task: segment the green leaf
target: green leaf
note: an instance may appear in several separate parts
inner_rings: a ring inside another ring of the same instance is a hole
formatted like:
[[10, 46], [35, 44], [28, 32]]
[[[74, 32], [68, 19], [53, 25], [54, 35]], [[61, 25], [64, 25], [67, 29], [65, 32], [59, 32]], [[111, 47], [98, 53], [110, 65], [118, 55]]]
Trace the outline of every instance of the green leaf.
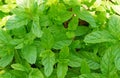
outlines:
[[110, 33], [119, 39], [120, 39], [120, 34], [119, 36], [120, 30], [120, 16], [116, 15], [112, 15], [109, 19], [108, 26], [108, 30], [109, 28]]
[[65, 46], [69, 46], [71, 44], [72, 40], [61, 40], [63, 41], [58, 41], [54, 44], [53, 48], [56, 49], [61, 49]]
[[103, 25], [106, 21], [107, 20], [106, 16], [106, 12], [104, 11], [97, 11], [96, 14], [96, 18], [97, 22], [99, 25]]
[[12, 39], [10, 42], [11, 45], [17, 45], [23, 42], [23, 39]]
[[26, 68], [22, 65], [18, 63], [14, 64], [12, 64], [11, 67], [15, 70], [26, 71]]
[[77, 17], [73, 17], [69, 23], [68, 25], [68, 29], [71, 30], [76, 30], [78, 25], [78, 18]]
[[0, 11], [0, 19], [4, 17], [6, 14], [4, 12]]
[[33, 45], [28, 45], [26, 46], [22, 49], [21, 54], [24, 59], [31, 64], [35, 64], [37, 56], [37, 50], [35, 46]]
[[42, 73], [39, 69], [32, 69], [29, 74], [29, 77], [27, 78], [44, 78], [43, 74]]
[[50, 21], [47, 15], [43, 15], [41, 16], [40, 17], [40, 26], [49, 26], [50, 22]]
[[69, 55], [69, 47], [65, 46], [66, 47], [63, 47], [59, 54], [59, 59], [68, 59]]
[[120, 70], [120, 64], [119, 66], [120, 62], [120, 45], [118, 44], [116, 45], [114, 51], [115, 49], [114, 53], [115, 59], [114, 58], [115, 66], [117, 69], [118, 70]]
[[[96, 22], [94, 18], [89, 12], [85, 10], [81, 10], [81, 11], [77, 13], [78, 17], [82, 20], [84, 20], [89, 23], [92, 28], [93, 28], [97, 27]], [[78, 13], [79, 13], [79, 14], [78, 15]]]
[[[100, 67], [100, 66], [99, 62], [94, 61], [95, 59], [94, 60], [88, 59], [87, 61], [90, 68], [94, 70], [101, 68]], [[94, 58], [94, 57], [93, 56], [93, 58]]]
[[[38, 0], [27, 0], [29, 1], [30, 9], [31, 12], [33, 16], [34, 16], [38, 15], [38, 14], [40, 10], [39, 9]], [[39, 17], [40, 16], [38, 16], [38, 17]]]
[[75, 33], [72, 31], [68, 31], [67, 33], [66, 31], [66, 36], [69, 38], [74, 38], [75, 37]]
[[110, 76], [114, 75], [113, 74], [113, 73], [117, 73], [117, 71], [115, 67], [114, 61], [115, 57], [115, 54], [120, 51], [118, 47], [114, 46], [112, 46], [106, 50], [104, 56], [102, 57], [101, 64], [101, 70], [104, 75], [109, 78], [109, 77], [112, 78]]
[[45, 30], [42, 32], [44, 32], [42, 37], [41, 38], [41, 45], [43, 48], [50, 49], [52, 48], [54, 44], [54, 40], [53, 36], [49, 30]]
[[65, 78], [66, 75], [68, 70], [68, 65], [65, 63], [58, 63], [57, 68], [57, 77], [60, 78]]
[[12, 33], [15, 37], [22, 38], [25, 36], [26, 32], [26, 30], [24, 26], [22, 26], [22, 27], [14, 29], [13, 31], [12, 29]]
[[9, 63], [10, 65], [10, 63], [13, 59], [14, 53], [13, 52], [9, 54], [8, 54], [0, 59], [0, 67], [6, 67]]
[[52, 74], [53, 70], [53, 67], [55, 63], [55, 54], [51, 51], [50, 50], [42, 52], [40, 56], [42, 57], [42, 63], [44, 67], [44, 72], [47, 77], [48, 77]]
[[[60, 20], [62, 23], [70, 19], [71, 19], [71, 18], [73, 15], [71, 12], [63, 10], [59, 17], [60, 17]], [[61, 18], [62, 17], [64, 18]]]
[[16, 16], [20, 18], [21, 17], [26, 18], [30, 17], [28, 18], [32, 17], [26, 12], [26, 9], [22, 8], [16, 8], [12, 10], [12, 13], [16, 15]]
[[89, 30], [89, 28], [84, 26], [78, 26], [76, 30], [75, 31], [75, 35], [77, 36], [81, 36], [86, 34]]
[[87, 64], [86, 60], [82, 60], [81, 64], [81, 68], [80, 71], [82, 74], [86, 74], [90, 73], [90, 69], [88, 63]]
[[6, 24], [6, 28], [9, 30], [10, 30], [21, 27], [22, 26], [27, 25], [28, 21], [26, 18], [14, 16], [11, 16], [8, 20]]
[[101, 61], [101, 70], [103, 74], [107, 77], [112, 78], [119, 78], [117, 71], [117, 68], [119, 71], [119, 64], [118, 66], [119, 61], [118, 63], [118, 58], [120, 58], [119, 54], [120, 50], [120, 48], [119, 44], [115, 45], [114, 45], [109, 48], [104, 52], [106, 52], [103, 57]]
[[[54, 18], [57, 22], [62, 23], [69, 20], [73, 15], [73, 13], [69, 11], [67, 11], [67, 7], [63, 4], [65, 3], [59, 3], [61, 4], [51, 6], [50, 10], [49, 11], [49, 17], [52, 17], [53, 20]], [[59, 0], [54, 0], [57, 1]], [[52, 2], [53, 2], [53, 1], [52, 0]], [[58, 10], [58, 8], [59, 8], [59, 9]], [[62, 17], [62, 18], [61, 19], [61, 17]]]
[[107, 31], [105, 30], [103, 31], [96, 31], [89, 34], [85, 37], [84, 41], [87, 43], [95, 43], [108, 42], [112, 42], [117, 40]]
[[100, 59], [97, 55], [97, 54], [89, 52], [83, 52], [85, 51], [82, 52], [81, 50], [80, 56], [81, 58], [85, 58], [90, 68], [90, 69], [95, 70], [99, 69], [100, 67]]
[[70, 60], [68, 64], [70, 67], [80, 67], [82, 60], [83, 59], [77, 56], [78, 55], [70, 54], [69, 58]]
[[78, 77], [81, 78], [107, 78], [102, 75], [97, 73], [91, 73], [89, 74], [83, 74]]
[[118, 70], [120, 70], [120, 56], [116, 58], [115, 61], [115, 65]]
[[0, 78], [12, 78], [12, 75], [8, 72], [5, 73], [1, 75], [0, 74]]
[[[49, 26], [49, 30], [52, 31], [50, 32], [55, 34], [52, 34], [54, 38], [55, 42], [61, 41], [68, 40], [68, 39], [65, 33], [66, 33], [66, 29], [62, 26], [58, 26], [54, 25], [50, 27]], [[59, 35], [59, 36], [58, 37], [58, 35]]]
[[[68, 66], [67, 76], [66, 74], [65, 78], [78, 78], [79, 74], [80, 76], [79, 69], [77, 67], [73, 69], [69, 69], [69, 68]], [[75, 70], [75, 71], [74, 72], [74, 70]]]
[[11, 39], [10, 35], [5, 31], [4, 30], [0, 30], [0, 43], [3, 43], [8, 44]]
[[9, 71], [12, 76], [11, 78], [26, 78], [27, 77], [27, 73], [23, 71], [22, 71], [13, 70]]
[[0, 53], [0, 57], [5, 57], [3, 56], [7, 55], [7, 52], [3, 49], [4, 50], [1, 49]]
[[[19, 9], [21, 9], [21, 11], [20, 10], [18, 11], [19, 13], [22, 12], [23, 10], [23, 13], [21, 14], [28, 14], [25, 16], [29, 16], [29, 18], [32, 18], [36, 15], [38, 15], [38, 10], [39, 12], [38, 7], [38, 3], [39, 5], [38, 0], [17, 0], [16, 2], [17, 4]], [[18, 9], [17, 8], [17, 10], [18, 10]], [[17, 14], [18, 14], [18, 13], [17, 12]], [[22, 15], [22, 16], [23, 16], [24, 15]]]
[[67, 73], [68, 69], [68, 65], [69, 59], [68, 60], [69, 56], [69, 48], [66, 46], [64, 46], [60, 52], [59, 55], [59, 59], [57, 67], [57, 77], [60, 78], [64, 78]]
[[24, 40], [24, 45], [29, 45], [33, 44], [34, 40], [36, 37], [33, 33], [29, 32], [28, 34], [27, 32], [23, 38]]
[[37, 37], [40, 38], [42, 36], [43, 32], [41, 30], [39, 23], [39, 18], [36, 18], [36, 20], [33, 20], [33, 22], [32, 29], [31, 29], [33, 34]]
[[120, 22], [120, 12], [119, 8], [120, 0], [0, 0], [0, 78], [120, 78]]

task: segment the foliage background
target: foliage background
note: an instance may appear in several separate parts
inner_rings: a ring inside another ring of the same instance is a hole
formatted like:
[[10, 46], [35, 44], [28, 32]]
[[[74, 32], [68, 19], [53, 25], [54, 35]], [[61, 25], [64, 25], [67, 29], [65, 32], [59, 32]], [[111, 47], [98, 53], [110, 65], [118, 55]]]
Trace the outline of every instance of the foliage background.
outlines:
[[120, 20], [120, 0], [0, 0], [0, 78], [120, 78]]

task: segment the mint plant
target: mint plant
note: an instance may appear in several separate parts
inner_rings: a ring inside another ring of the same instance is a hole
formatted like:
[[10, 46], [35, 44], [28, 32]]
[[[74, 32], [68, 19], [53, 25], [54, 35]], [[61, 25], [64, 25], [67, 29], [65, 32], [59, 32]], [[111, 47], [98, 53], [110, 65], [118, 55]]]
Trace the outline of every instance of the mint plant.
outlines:
[[[120, 24], [119, 26], [120, 19], [119, 8], [120, 4], [120, 0], [85, 0], [15, 0], [17, 1], [12, 3], [14, 7], [7, 13], [11, 14], [7, 14], [4, 12], [0, 12], [1, 13], [5, 14], [5, 16], [9, 15], [9, 18], [6, 23], [4, 22], [0, 28], [0, 78], [119, 78], [120, 76], [120, 41], [119, 43], [120, 37]], [[8, 2], [9, 5], [9, 0], [1, 0], [0, 5], [6, 5], [2, 1]], [[4, 16], [1, 17], [4, 18]]]

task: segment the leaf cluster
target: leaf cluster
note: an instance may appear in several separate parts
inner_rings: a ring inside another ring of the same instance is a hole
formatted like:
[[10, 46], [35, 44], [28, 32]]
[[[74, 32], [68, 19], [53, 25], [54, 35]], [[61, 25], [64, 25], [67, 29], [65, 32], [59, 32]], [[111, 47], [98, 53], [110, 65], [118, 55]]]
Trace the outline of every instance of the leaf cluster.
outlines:
[[[0, 15], [3, 19], [5, 14], [5, 16], [10, 15], [8, 20], [3, 24], [1, 25], [0, 30], [0, 78], [120, 78], [120, 21], [120, 14], [119, 10], [120, 4], [120, 0], [16, 0], [16, 2], [13, 0], [0, 0]], [[12, 9], [7, 10], [7, 14], [5, 9], [1, 9], [1, 6], [6, 6], [11, 4]]]

